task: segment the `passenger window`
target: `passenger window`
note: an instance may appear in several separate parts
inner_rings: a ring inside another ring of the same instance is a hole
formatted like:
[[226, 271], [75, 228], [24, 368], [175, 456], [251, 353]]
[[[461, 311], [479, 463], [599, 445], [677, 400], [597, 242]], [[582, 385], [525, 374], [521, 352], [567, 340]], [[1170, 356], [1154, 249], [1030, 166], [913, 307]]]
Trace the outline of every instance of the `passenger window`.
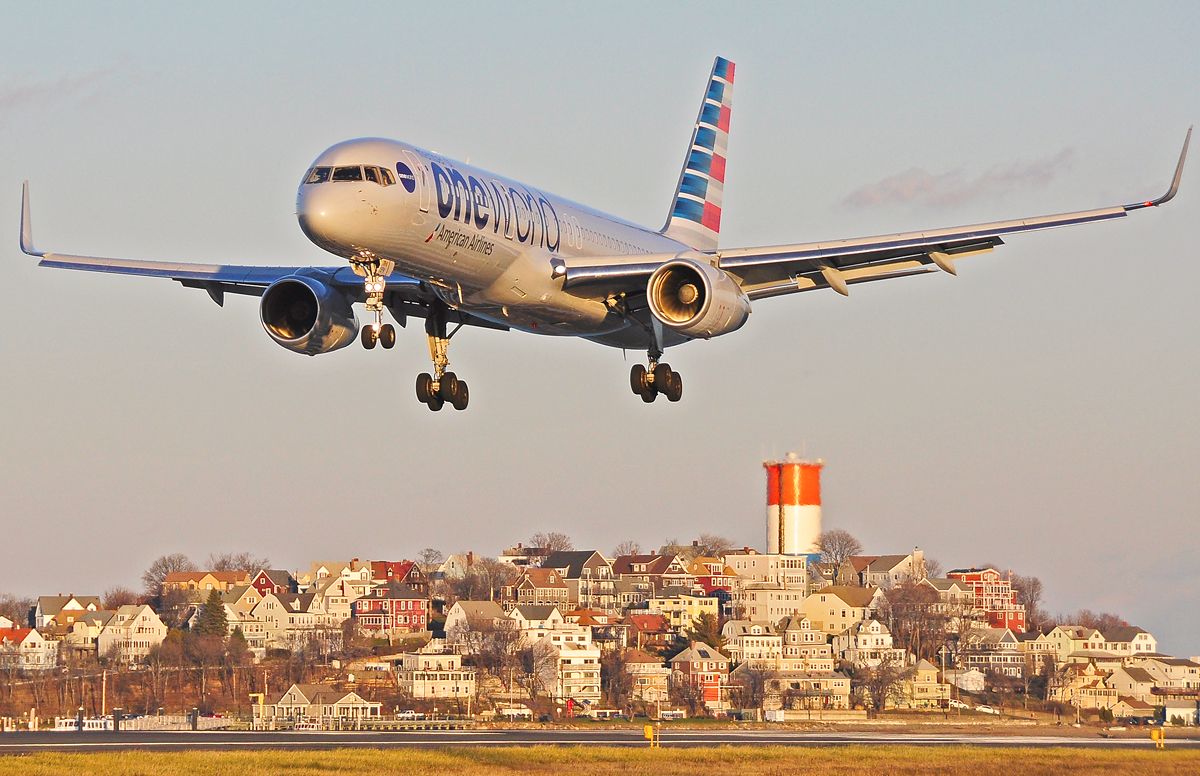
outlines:
[[395, 179], [393, 174], [389, 168], [380, 168], [380, 173], [381, 171], [383, 185], [388, 186], [395, 184]]
[[321, 183], [329, 180], [331, 167], [314, 167], [305, 180], [305, 184], [310, 184]]
[[332, 181], [362, 181], [362, 169], [358, 166], [352, 167], [338, 167], [333, 170]]
[[377, 167], [368, 166], [364, 168], [365, 176], [366, 181], [380, 184], [379, 171]]

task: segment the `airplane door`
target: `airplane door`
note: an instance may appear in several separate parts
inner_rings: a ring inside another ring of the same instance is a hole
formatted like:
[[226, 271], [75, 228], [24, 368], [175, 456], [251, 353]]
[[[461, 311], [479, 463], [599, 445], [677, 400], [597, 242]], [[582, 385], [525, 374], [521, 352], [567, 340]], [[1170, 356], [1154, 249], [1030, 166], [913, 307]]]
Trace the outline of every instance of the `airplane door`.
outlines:
[[420, 211], [425, 213], [429, 211], [431, 197], [429, 179], [429, 173], [423, 161], [415, 154], [409, 151], [401, 151], [402, 160], [411, 168], [415, 180]]

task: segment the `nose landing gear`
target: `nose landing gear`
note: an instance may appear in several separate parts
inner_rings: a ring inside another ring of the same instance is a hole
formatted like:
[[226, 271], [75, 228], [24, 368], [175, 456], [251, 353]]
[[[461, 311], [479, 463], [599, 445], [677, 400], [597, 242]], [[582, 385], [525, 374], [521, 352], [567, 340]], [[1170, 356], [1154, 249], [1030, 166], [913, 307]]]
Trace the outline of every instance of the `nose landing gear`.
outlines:
[[650, 351], [648, 366], [637, 364], [632, 367], [630, 374], [630, 385], [633, 393], [640, 396], [645, 403], [653, 403], [659, 394], [663, 395], [671, 402], [679, 402], [682, 396], [683, 384], [680, 374], [676, 372], [666, 362], [658, 362], [661, 352]]
[[374, 323], [361, 327], [360, 340], [364, 348], [372, 350], [377, 342], [386, 349], [390, 349], [395, 345], [396, 337], [394, 326], [382, 322], [383, 301], [388, 277], [394, 269], [394, 262], [369, 255], [363, 255], [351, 260], [351, 265], [354, 272], [363, 278], [366, 310], [374, 315]]
[[448, 401], [455, 410], [465, 410], [469, 402], [469, 390], [466, 382], [459, 379], [453, 372], [447, 371], [449, 365], [448, 352], [450, 338], [461, 328], [461, 323], [452, 331], [447, 333], [446, 309], [444, 305], [438, 304], [430, 307], [426, 322], [426, 330], [433, 369], [433, 374], [422, 373], [417, 376], [415, 389], [418, 400], [427, 405], [431, 411], [440, 411]]

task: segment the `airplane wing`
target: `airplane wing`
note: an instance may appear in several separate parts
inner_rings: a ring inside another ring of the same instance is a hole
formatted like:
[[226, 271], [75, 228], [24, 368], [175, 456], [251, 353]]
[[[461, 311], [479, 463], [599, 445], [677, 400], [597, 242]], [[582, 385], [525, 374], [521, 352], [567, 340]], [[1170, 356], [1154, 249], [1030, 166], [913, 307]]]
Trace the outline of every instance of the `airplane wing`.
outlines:
[[[41, 251], [34, 246], [30, 214], [29, 186], [27, 181], [23, 184], [20, 244], [22, 252], [40, 259], [38, 266], [125, 275], [172, 279], [187, 287], [205, 289], [216, 304], [223, 306], [225, 293], [261, 296], [267, 287], [279, 279], [301, 272], [319, 273], [323, 282], [343, 290], [354, 302], [365, 299], [361, 278], [348, 266], [320, 267], [204, 264], [183, 262], [94, 257]], [[387, 279], [386, 305], [395, 312], [424, 318], [427, 306], [436, 299], [431, 288], [421, 281], [394, 272]], [[499, 329], [508, 328], [452, 309], [447, 317], [450, 322]]]
[[[1115, 219], [1139, 209], [1159, 206], [1171, 200], [1178, 191], [1192, 131], [1189, 127], [1171, 184], [1166, 193], [1157, 199], [1112, 207], [939, 229], [826, 242], [715, 250], [706, 254], [719, 267], [735, 277], [752, 300], [828, 287], [846, 296], [851, 284], [944, 271], [956, 275], [955, 260], [993, 250], [1012, 234]], [[674, 256], [656, 255], [601, 261], [553, 259], [553, 275], [564, 278], [564, 287], [590, 284], [632, 287], [652, 273], [658, 264]]]

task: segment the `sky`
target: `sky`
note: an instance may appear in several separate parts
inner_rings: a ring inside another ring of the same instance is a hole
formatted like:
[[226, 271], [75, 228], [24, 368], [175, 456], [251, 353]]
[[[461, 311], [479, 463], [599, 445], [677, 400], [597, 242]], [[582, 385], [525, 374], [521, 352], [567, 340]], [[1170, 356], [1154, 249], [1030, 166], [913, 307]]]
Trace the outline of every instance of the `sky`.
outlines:
[[667, 353], [687, 383], [683, 402], [645, 405], [628, 391], [628, 367], [644, 355], [527, 334], [464, 330], [452, 342], [453, 369], [472, 386], [469, 411], [431, 413], [414, 399], [413, 376], [429, 368], [421, 327], [402, 329], [392, 352], [353, 347], [312, 359], [279, 348], [261, 331], [254, 298], [230, 298], [221, 310], [204, 293], [169, 282], [40, 269], [17, 249], [20, 182], [29, 178], [38, 247], [93, 255], [236, 263], [333, 265], [339, 261], [306, 241], [293, 216], [296, 186], [312, 159], [334, 142], [357, 136], [397, 137], [656, 228], [664, 220], [713, 56], [737, 62], [721, 246], [766, 245], [931, 228], [1141, 201], [1165, 191], [1187, 126], [1200, 119], [1200, 6], [1194, 3], [830, 4], [680, 3], [467, 3], [435, 9], [397, 4], [239, 3], [10, 6], [0, 60], [0, 258], [0, 549], [0, 592], [30, 595], [134, 586], [157, 555], [250, 550], [294, 570], [319, 558], [409, 558], [425, 547], [492, 554], [539, 531], [557, 530], [605, 553], [627, 538], [648, 547], [709, 532], [762, 548], [765, 533], [763, 460], [794, 450], [824, 461], [824, 527], [849, 529], [874, 554], [923, 549], [947, 568], [991, 562], [1042, 578], [1050, 611], [1112, 610], [1155, 634], [1163, 651], [1199, 655], [1200, 381], [1200, 263], [1192, 233], [1200, 207], [1200, 160], [1194, 158], [1174, 203], [1113, 222], [1022, 236], [945, 274], [761, 301], [740, 332]]

